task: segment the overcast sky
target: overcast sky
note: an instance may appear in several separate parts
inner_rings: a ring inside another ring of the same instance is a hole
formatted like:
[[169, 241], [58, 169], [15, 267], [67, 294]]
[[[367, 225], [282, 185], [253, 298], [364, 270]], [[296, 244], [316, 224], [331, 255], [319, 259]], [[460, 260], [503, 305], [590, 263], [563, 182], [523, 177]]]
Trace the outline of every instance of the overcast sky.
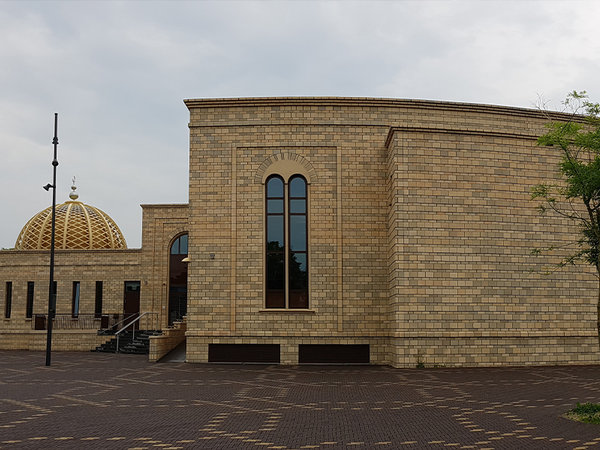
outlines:
[[1, 192], [0, 247], [12, 248], [21, 228], [34, 214], [51, 205], [51, 195], [41, 187], [52, 180], [52, 144], [54, 113], [59, 112], [59, 128], [57, 202], [67, 201], [72, 177], [76, 176], [80, 200], [106, 211], [121, 227], [130, 248], [141, 246], [141, 203], [184, 203], [188, 201], [188, 111], [182, 99], [190, 98], [273, 96], [360, 96], [440, 100], [534, 107], [540, 95], [556, 110], [567, 92], [586, 89], [594, 102], [600, 100], [600, 1], [480, 1], [294, 2], [107, 1], [0, 1], [0, 112]]

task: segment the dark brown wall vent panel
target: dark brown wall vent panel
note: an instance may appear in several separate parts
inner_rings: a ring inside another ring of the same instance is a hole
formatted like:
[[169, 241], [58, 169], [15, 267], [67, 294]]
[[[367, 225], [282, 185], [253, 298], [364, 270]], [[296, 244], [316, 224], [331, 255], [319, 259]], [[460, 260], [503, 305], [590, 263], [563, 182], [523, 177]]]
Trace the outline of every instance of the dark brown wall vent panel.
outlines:
[[370, 350], [368, 344], [299, 344], [299, 364], [306, 364], [366, 364], [370, 364]]
[[209, 350], [208, 361], [218, 363], [228, 362], [241, 363], [280, 363], [280, 348], [279, 344], [209, 344]]

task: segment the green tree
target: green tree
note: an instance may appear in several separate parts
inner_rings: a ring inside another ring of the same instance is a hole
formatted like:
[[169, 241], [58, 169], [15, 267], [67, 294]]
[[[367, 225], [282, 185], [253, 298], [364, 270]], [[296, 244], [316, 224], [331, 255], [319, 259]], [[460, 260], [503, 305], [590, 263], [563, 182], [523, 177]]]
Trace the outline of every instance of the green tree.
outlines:
[[[592, 265], [598, 278], [597, 321], [598, 340], [600, 346], [600, 104], [591, 102], [585, 91], [578, 92], [574, 91], [569, 94], [563, 103], [571, 118], [561, 122], [551, 122], [547, 125], [548, 131], [538, 139], [538, 146], [550, 146], [559, 150], [561, 154], [559, 169], [563, 184], [541, 184], [534, 186], [531, 198], [541, 200], [539, 209], [542, 214], [550, 212], [571, 220], [578, 230], [578, 237], [574, 243], [574, 250], [557, 265], [560, 267], [581, 262]], [[552, 248], [534, 250], [535, 254]]]

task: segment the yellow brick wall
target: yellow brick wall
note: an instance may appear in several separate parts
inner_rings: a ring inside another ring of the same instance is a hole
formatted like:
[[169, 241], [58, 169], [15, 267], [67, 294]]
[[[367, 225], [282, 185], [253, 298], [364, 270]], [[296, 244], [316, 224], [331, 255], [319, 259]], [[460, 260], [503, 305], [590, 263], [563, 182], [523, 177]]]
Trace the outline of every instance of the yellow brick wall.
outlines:
[[185, 341], [186, 323], [185, 321], [181, 322], [176, 322], [169, 328], [163, 329], [163, 333], [160, 335], [149, 336], [150, 345], [148, 359], [151, 362], [157, 362], [180, 344]]
[[[544, 364], [598, 362], [599, 354], [594, 332], [595, 288], [593, 276], [578, 268], [543, 277], [543, 267], [557, 259], [530, 256], [531, 249], [549, 239], [561, 243], [573, 238], [567, 223], [539, 217], [530, 198], [531, 185], [555, 178], [556, 155], [535, 145], [535, 137], [542, 133], [546, 117], [535, 111], [513, 108], [433, 102], [335, 98], [187, 100], [190, 111], [190, 230], [192, 234], [188, 318], [188, 361], [206, 361], [208, 343], [280, 343], [284, 362], [295, 363], [298, 343], [371, 343], [371, 362], [413, 367], [417, 364], [446, 365]], [[264, 194], [261, 173], [280, 160], [301, 160], [312, 170], [309, 191], [310, 242], [309, 246], [310, 306], [308, 311], [266, 311], [264, 305]]]
[[[385, 239], [386, 219], [385, 200], [381, 196], [384, 179], [384, 150], [382, 145], [388, 129], [372, 130], [368, 129], [342, 130], [329, 126], [322, 129], [313, 129], [298, 141], [296, 127], [251, 126], [242, 128], [224, 127], [209, 130], [192, 128], [192, 144], [190, 170], [190, 223], [193, 260], [190, 264], [190, 300], [188, 310], [188, 338], [205, 335], [251, 337], [314, 336], [319, 343], [324, 337], [361, 336], [367, 339], [384, 335], [387, 304], [386, 244]], [[300, 160], [311, 161], [307, 173], [315, 174], [309, 185], [309, 222], [310, 311], [265, 311], [264, 292], [264, 187], [260, 175], [265, 161]], [[353, 284], [345, 284], [342, 279], [342, 265], [346, 274], [356, 278]], [[365, 135], [380, 145], [363, 146]], [[346, 303], [341, 300], [346, 296], [352, 300]], [[342, 246], [344, 236], [350, 237]], [[341, 196], [342, 185], [347, 190]], [[345, 157], [341, 145], [346, 147]]]
[[[169, 252], [170, 245], [176, 236], [187, 231], [188, 205], [176, 205], [143, 205], [142, 249], [114, 250], [56, 250], [54, 278], [57, 282], [57, 314], [71, 314], [73, 282], [80, 281], [80, 306], [79, 311], [81, 315], [94, 314], [96, 281], [103, 281], [103, 314], [123, 314], [124, 281], [140, 281], [140, 312], [155, 312], [159, 322], [150, 321], [142, 323], [143, 328], [165, 328], [167, 323]], [[49, 252], [32, 250], [5, 250], [0, 252], [0, 348], [5, 349], [31, 348], [38, 345], [40, 332], [45, 335], [45, 331], [35, 331], [32, 319], [26, 319], [27, 281], [34, 281], [34, 301], [33, 314], [47, 314], [49, 283]], [[75, 342], [76, 330], [57, 330], [53, 335], [53, 349], [79, 349], [88, 350], [105, 341], [107, 337], [83, 338], [80, 344]], [[12, 282], [12, 299], [11, 318], [5, 318], [6, 281]], [[81, 336], [87, 336], [91, 330], [80, 330]]]
[[169, 272], [169, 256], [170, 246], [177, 236], [188, 232], [188, 204], [168, 204], [166, 205], [143, 205], [142, 230], [141, 268], [143, 275], [143, 282], [141, 290], [141, 311], [151, 311], [160, 313], [160, 322], [162, 329], [168, 326], [168, 294]]
[[[81, 315], [94, 314], [96, 281], [103, 281], [103, 314], [123, 314], [124, 281], [141, 281], [140, 260], [140, 250], [57, 250], [55, 254], [55, 265], [54, 278], [57, 282], [56, 314], [72, 314], [73, 281], [80, 281], [80, 306], [79, 311]], [[27, 282], [34, 281], [34, 291], [33, 314], [48, 314], [49, 282], [49, 252], [33, 250], [9, 250], [0, 252], [0, 349], [27, 348], [31, 346], [28, 342], [37, 342], [39, 331], [33, 332], [32, 319], [26, 318]], [[74, 330], [62, 330], [66, 333], [63, 337], [60, 333], [52, 337], [57, 343], [58, 348], [75, 349], [79, 344], [66, 342], [73, 338]], [[11, 318], [5, 318], [6, 281], [12, 282], [12, 299]], [[25, 336], [15, 340], [14, 335], [5, 335], [4, 332], [18, 332], [33, 333], [31, 339]], [[89, 340], [82, 340], [83, 346], [92, 345], [86, 351], [96, 346], [96, 338]], [[64, 346], [58, 342], [62, 339], [66, 339]], [[87, 331], [78, 330], [84, 335]], [[19, 346], [24, 342], [25, 347]]]
[[453, 132], [402, 128], [393, 132], [390, 153], [396, 161], [390, 174], [397, 192], [390, 210], [394, 268], [392, 272], [391, 299], [396, 325], [393, 343], [398, 366], [413, 366], [419, 362], [446, 365], [462, 365], [584, 363], [598, 362], [598, 344], [595, 338], [594, 283], [590, 270], [582, 266], [560, 270], [546, 277], [544, 267], [557, 262], [557, 258], [531, 256], [533, 247], [564, 244], [575, 239], [566, 221], [550, 217], [540, 217], [530, 196], [533, 184], [554, 179], [558, 158], [553, 150], [536, 146], [535, 136], [512, 136], [486, 132], [475, 134], [466, 130]]
[[[52, 334], [52, 344], [51, 351], [89, 351], [97, 347], [110, 340], [111, 336], [99, 336], [95, 330], [54, 330]], [[5, 350], [16, 350], [45, 351], [47, 344], [47, 331], [43, 330], [37, 330], [25, 329], [23, 330], [4, 330], [0, 331], [0, 338], [2, 341], [0, 349]]]

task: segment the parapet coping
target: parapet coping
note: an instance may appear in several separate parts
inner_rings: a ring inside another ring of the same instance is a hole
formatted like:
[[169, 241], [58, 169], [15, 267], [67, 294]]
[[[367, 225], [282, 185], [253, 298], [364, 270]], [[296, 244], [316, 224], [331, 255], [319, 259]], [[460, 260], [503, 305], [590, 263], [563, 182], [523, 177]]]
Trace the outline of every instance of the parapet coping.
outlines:
[[174, 203], [170, 204], [166, 203], [168, 204], [141, 204], [139, 205], [143, 208], [167, 208], [165, 207], [174, 208], [189, 208], [189, 203]]
[[360, 107], [370, 106], [375, 107], [396, 107], [424, 109], [435, 109], [468, 112], [481, 112], [542, 118], [549, 120], [565, 120], [572, 119], [574, 115], [553, 111], [545, 111], [528, 108], [510, 106], [474, 103], [415, 99], [400, 99], [369, 97], [300, 97], [247, 97], [183, 99], [188, 109], [197, 108], [207, 108], [279, 106], [337, 106]]
[[425, 127], [416, 127], [392, 126], [389, 130], [385, 143], [385, 147], [388, 148], [394, 136], [395, 132], [416, 133], [427, 133], [431, 134], [435, 133], [442, 134], [454, 134], [491, 137], [497, 138], [512, 139], [537, 140], [540, 135], [508, 132], [502, 132], [487, 130], [460, 129]]
[[[102, 253], [112, 254], [123, 253], [133, 253], [140, 252], [141, 248], [110, 249], [63, 249], [55, 248], [55, 253], [59, 254], [74, 253], [81, 253], [90, 252], [96, 255]], [[24, 249], [9, 248], [0, 250], [0, 254], [17, 254], [36, 255], [34, 254], [42, 255], [46, 255], [50, 254], [50, 249]]]

